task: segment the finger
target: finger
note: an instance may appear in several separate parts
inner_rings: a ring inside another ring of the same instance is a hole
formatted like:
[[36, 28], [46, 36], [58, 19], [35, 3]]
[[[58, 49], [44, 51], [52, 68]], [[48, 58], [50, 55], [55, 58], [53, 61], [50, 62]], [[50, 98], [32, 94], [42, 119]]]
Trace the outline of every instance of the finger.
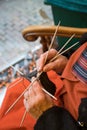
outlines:
[[41, 90], [42, 86], [39, 80], [37, 80], [33, 83], [32, 88], [33, 92], [34, 91], [36, 96], [37, 96], [42, 93], [43, 93], [42, 88]]
[[42, 54], [40, 58], [37, 62], [37, 69], [38, 71], [42, 71], [45, 63], [44, 63], [47, 55], [47, 61], [48, 61], [56, 55], [57, 51], [55, 49], [51, 49], [48, 53], [48, 50], [46, 53]]
[[54, 57], [57, 53], [58, 52], [54, 49], [50, 49], [50, 50], [46, 52], [47, 58], [47, 60], [49, 60]]
[[24, 94], [24, 98], [26, 99], [30, 96], [29, 95], [28, 89]]
[[35, 82], [33, 81], [37, 78], [33, 77], [31, 78], [31, 82]]
[[27, 112], [29, 111], [29, 102], [26, 102], [28, 101], [24, 99], [23, 102]]
[[37, 61], [36, 64], [37, 71], [39, 72], [43, 70], [44, 63], [45, 61], [45, 57], [46, 53], [44, 53], [44, 55], [43, 53]]
[[52, 62], [48, 64], [47, 63], [43, 69], [44, 73], [45, 72], [52, 70], [55, 70], [56, 65], [57, 67], [57, 62], [55, 61], [56, 62]]
[[37, 95], [36, 88], [38, 86], [38, 82], [40, 82], [34, 77], [32, 77], [31, 82], [32, 80], [32, 85], [29, 90], [29, 96], [33, 97]]

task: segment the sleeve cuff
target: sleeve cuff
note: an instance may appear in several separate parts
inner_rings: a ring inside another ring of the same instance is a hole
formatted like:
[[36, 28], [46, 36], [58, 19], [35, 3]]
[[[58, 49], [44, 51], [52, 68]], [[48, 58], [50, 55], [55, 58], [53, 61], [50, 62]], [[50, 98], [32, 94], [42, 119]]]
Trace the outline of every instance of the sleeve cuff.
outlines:
[[69, 129], [73, 130], [77, 130], [77, 123], [67, 110], [66, 110], [63, 108], [56, 106], [55, 106], [51, 108], [46, 111], [40, 116], [35, 125], [34, 130], [59, 130], [57, 129], [61, 130], [59, 129], [63, 130], [67, 130]]

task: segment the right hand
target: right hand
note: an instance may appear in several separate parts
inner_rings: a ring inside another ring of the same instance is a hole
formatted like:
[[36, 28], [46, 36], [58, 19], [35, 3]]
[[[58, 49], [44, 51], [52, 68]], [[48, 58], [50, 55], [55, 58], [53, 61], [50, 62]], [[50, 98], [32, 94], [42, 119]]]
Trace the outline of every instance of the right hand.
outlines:
[[64, 69], [66, 65], [68, 60], [65, 56], [61, 55], [56, 59], [52, 62], [46, 64], [44, 63], [45, 61], [46, 55], [47, 57], [47, 61], [45, 62], [49, 62], [57, 53], [58, 52], [54, 49], [50, 49], [49, 53], [47, 52], [43, 53], [40, 57], [37, 62], [37, 69], [39, 72], [42, 71], [46, 72], [52, 70], [56, 71], [58, 73], [62, 73], [62, 72]]
[[[41, 88], [43, 87], [39, 81], [37, 79], [32, 85], [32, 87], [31, 87], [25, 92], [24, 97], [24, 105], [26, 109], [27, 112], [31, 114], [34, 118], [38, 119], [43, 113], [43, 112], [47, 110], [55, 105], [53, 100], [49, 95], [44, 92], [43, 92]], [[35, 81], [35, 78], [33, 78], [32, 83], [34, 79]]]

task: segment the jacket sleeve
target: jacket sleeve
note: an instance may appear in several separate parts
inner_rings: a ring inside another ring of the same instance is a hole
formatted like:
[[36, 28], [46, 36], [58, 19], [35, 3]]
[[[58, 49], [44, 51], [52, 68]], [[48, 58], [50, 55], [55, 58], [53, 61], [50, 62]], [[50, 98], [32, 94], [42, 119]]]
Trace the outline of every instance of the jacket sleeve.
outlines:
[[37, 121], [35, 125], [34, 130], [70, 130], [68, 129], [73, 130], [78, 130], [78, 128], [77, 123], [69, 113], [69, 112], [65, 110], [66, 109], [59, 107], [55, 106], [51, 108], [44, 112], [42, 116], [41, 114], [41, 116]]

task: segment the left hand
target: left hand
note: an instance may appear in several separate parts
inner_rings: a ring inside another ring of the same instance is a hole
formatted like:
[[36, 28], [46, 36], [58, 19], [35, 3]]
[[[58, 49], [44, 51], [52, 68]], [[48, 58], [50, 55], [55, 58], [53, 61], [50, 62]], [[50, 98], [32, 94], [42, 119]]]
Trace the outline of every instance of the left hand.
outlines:
[[[63, 71], [68, 61], [67, 57], [66, 57], [62, 55], [61, 55], [52, 62], [50, 62], [49, 61], [56, 56], [57, 52], [55, 49], [50, 49], [50, 50], [42, 54], [38, 60], [37, 61], [36, 68], [37, 66], [37, 71], [39, 72], [43, 71], [46, 72], [52, 70], [53, 70], [57, 73], [60, 73], [60, 75]], [[50, 63], [45, 64], [46, 57], [47, 55], [47, 62], [48, 62]]]
[[42, 87], [41, 83], [39, 81], [35, 81], [32, 86], [32, 87], [29, 88], [24, 95], [24, 105], [26, 109], [26, 111], [30, 113], [33, 117], [37, 119], [38, 118], [42, 115], [44, 111], [45, 111], [55, 105], [54, 104], [54, 103], [51, 97], [42, 91], [41, 87]]

